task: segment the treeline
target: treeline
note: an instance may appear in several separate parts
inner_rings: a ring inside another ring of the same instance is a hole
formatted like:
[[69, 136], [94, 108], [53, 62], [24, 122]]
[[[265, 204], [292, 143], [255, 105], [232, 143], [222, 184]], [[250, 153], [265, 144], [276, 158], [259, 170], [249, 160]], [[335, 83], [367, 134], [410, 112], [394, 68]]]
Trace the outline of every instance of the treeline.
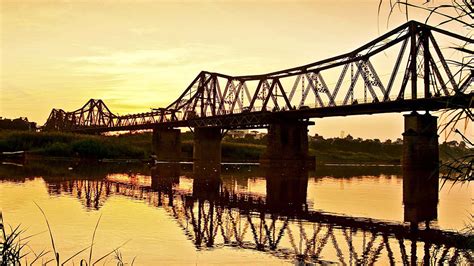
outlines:
[[[383, 142], [378, 139], [363, 139], [359, 138], [355, 139], [349, 135], [344, 138], [331, 138], [325, 139], [320, 136], [316, 135], [309, 140], [309, 147], [314, 150], [321, 156], [329, 160], [334, 159], [341, 161], [383, 161], [391, 163], [399, 163], [402, 156], [403, 142], [400, 138], [394, 141], [390, 140], [387, 140]], [[474, 149], [469, 149], [464, 142], [451, 141], [449, 142], [444, 142], [439, 144], [439, 148], [440, 160], [445, 161], [462, 156], [473, 153]]]
[[[310, 155], [316, 156], [317, 162], [357, 162], [361, 163], [378, 162], [394, 164], [399, 164], [402, 156], [403, 142], [400, 138], [394, 141], [388, 140], [382, 141], [378, 139], [370, 139], [354, 138], [349, 135], [344, 138], [325, 138], [316, 134], [315, 136], [310, 136], [308, 140], [309, 151]], [[445, 161], [472, 153], [474, 152], [473, 149], [469, 149], [464, 142], [451, 141], [449, 142], [440, 143], [440, 160]], [[262, 139], [254, 139], [250, 137], [233, 139], [228, 137], [224, 137], [224, 142], [258, 145], [265, 147], [267, 140], [265, 135]]]
[[[84, 135], [70, 133], [50, 132], [36, 132], [0, 131], [0, 151], [15, 151], [22, 150], [42, 156], [64, 157], [126, 159], [147, 159], [152, 153], [152, 133], [125, 134], [116, 136]], [[309, 154], [316, 156], [316, 161], [320, 163], [332, 162], [337, 163], [343, 162], [348, 163], [385, 163], [396, 164], [400, 163], [403, 141], [399, 139], [395, 141], [387, 140], [383, 142], [377, 139], [355, 139], [350, 136], [343, 138], [330, 138], [326, 139], [317, 135], [308, 138]], [[261, 139], [255, 139], [250, 137], [233, 139], [227, 136], [222, 141], [222, 156], [223, 160], [257, 161], [266, 148], [266, 135]], [[444, 161], [457, 157], [473, 153], [473, 149], [469, 149], [464, 142], [451, 141], [440, 144], [440, 159]], [[193, 132], [183, 132], [181, 137], [182, 145], [182, 159], [187, 160], [192, 160], [193, 144]]]
[[0, 130], [7, 130], [28, 131], [35, 131], [36, 129], [36, 123], [34, 122], [29, 122], [27, 118], [26, 117], [22, 117], [14, 119], [0, 118]]
[[400, 163], [400, 159], [402, 154], [402, 141], [400, 140], [393, 142], [389, 140], [382, 142], [378, 139], [355, 139], [349, 135], [345, 138], [331, 138], [325, 139], [320, 136], [316, 135], [309, 140], [309, 148], [315, 151], [317, 157], [328, 162], [382, 162], [396, 164]]

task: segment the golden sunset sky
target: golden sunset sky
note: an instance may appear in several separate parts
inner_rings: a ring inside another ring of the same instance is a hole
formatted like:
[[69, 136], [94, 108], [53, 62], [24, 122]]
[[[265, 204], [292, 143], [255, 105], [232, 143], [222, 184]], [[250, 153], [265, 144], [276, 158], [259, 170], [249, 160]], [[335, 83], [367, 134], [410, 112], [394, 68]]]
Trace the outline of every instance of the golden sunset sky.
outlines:
[[[11, 118], [25, 116], [41, 125], [45, 122], [52, 108], [61, 108], [69, 112], [79, 108], [90, 98], [102, 98], [113, 112], [122, 114], [148, 111], [152, 107], [163, 107], [175, 100], [201, 70], [215, 71], [232, 75], [259, 74], [309, 63], [350, 51], [406, 21], [402, 13], [396, 12], [387, 25], [388, 5], [384, 6], [379, 19], [377, 14], [378, 0], [254, 1], [79, 1], [51, 1], [33, 0], [15, 1], [1, 0], [1, 23], [0, 116]], [[316, 126], [311, 127], [310, 134], [317, 133], [326, 137], [339, 136], [342, 131], [355, 137], [388, 139], [401, 137], [403, 126], [402, 114], [379, 115], [316, 119]], [[424, 18], [427, 14], [414, 11], [409, 15], [413, 18]]]

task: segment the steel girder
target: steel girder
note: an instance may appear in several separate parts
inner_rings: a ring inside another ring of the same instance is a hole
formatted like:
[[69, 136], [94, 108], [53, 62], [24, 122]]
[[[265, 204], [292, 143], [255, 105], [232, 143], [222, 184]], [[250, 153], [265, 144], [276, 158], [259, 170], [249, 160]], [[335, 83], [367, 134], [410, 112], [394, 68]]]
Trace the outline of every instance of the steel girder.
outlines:
[[[474, 71], [472, 63], [459, 64], [453, 63], [453, 59], [447, 60], [437, 42], [434, 34], [442, 35], [454, 41], [464, 42], [464, 48], [473, 43], [472, 39], [416, 22], [410, 21], [383, 35], [351, 52], [303, 66], [260, 75], [235, 76], [203, 71], [192, 81], [179, 98], [165, 108], [155, 109], [151, 112], [119, 116], [113, 114], [101, 100], [91, 100], [81, 108], [73, 112], [64, 114], [54, 110], [43, 129], [68, 130], [78, 130], [98, 128], [120, 129], [133, 128], [149, 128], [153, 125], [159, 125], [241, 127], [258, 127], [269, 122], [268, 116], [279, 116], [288, 112], [317, 113], [319, 109], [331, 117], [331, 112], [326, 108], [347, 109], [347, 113], [338, 113], [342, 115], [352, 115], [351, 108], [341, 108], [362, 104], [370, 104], [382, 108], [378, 103], [393, 103], [397, 102], [418, 103], [411, 100], [429, 100], [436, 101], [458, 95], [470, 96]], [[466, 48], [459, 50], [463, 61], [472, 51]], [[414, 104], [408, 109], [415, 110], [423, 109], [424, 105]], [[402, 109], [390, 109], [394, 112], [406, 111], [406, 106]], [[383, 113], [387, 110], [371, 110], [371, 113]], [[67, 117], [61, 120], [61, 115]]]

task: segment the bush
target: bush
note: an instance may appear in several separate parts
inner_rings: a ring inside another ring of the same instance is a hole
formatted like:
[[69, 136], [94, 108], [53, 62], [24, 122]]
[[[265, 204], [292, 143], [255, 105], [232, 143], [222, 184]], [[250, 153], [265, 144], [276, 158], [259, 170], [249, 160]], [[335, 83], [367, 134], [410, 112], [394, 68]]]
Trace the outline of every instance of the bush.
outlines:
[[106, 148], [98, 141], [90, 139], [85, 139], [83, 140], [79, 140], [72, 143], [72, 151], [77, 155], [81, 157], [96, 158], [102, 158], [107, 157], [108, 153]]
[[42, 151], [41, 153], [45, 155], [61, 157], [72, 156], [73, 154], [72, 150], [70, 145], [63, 143], [59, 142], [55, 142], [50, 145], [46, 146]]

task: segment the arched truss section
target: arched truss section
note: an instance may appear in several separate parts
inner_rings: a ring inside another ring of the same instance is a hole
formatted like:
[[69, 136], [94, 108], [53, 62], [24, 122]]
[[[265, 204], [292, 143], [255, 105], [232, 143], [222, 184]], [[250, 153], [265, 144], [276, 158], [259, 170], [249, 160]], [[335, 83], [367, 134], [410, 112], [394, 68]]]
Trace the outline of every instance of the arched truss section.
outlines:
[[[291, 114], [297, 118], [321, 117], [335, 115], [345, 115], [450, 108], [459, 108], [459, 104], [453, 104], [452, 98], [460, 95], [464, 97], [468, 108], [472, 107], [472, 82], [474, 78], [472, 39], [416, 22], [410, 21], [364, 45], [348, 53], [302, 66], [260, 75], [234, 76], [203, 71], [197, 76], [177, 99], [165, 108], [154, 109], [150, 112], [122, 116], [114, 115], [101, 100], [91, 100], [78, 110], [67, 114], [63, 125], [60, 114], [53, 110], [44, 128], [58, 130], [110, 130], [143, 129], [159, 125], [164, 126], [226, 126], [239, 127], [268, 123], [269, 114]], [[437, 41], [438, 38], [449, 39], [450, 43], [458, 44], [459, 49], [455, 49], [455, 54], [450, 53], [448, 58], [446, 50], [441, 49]], [[439, 103], [451, 102], [452, 106]]]

